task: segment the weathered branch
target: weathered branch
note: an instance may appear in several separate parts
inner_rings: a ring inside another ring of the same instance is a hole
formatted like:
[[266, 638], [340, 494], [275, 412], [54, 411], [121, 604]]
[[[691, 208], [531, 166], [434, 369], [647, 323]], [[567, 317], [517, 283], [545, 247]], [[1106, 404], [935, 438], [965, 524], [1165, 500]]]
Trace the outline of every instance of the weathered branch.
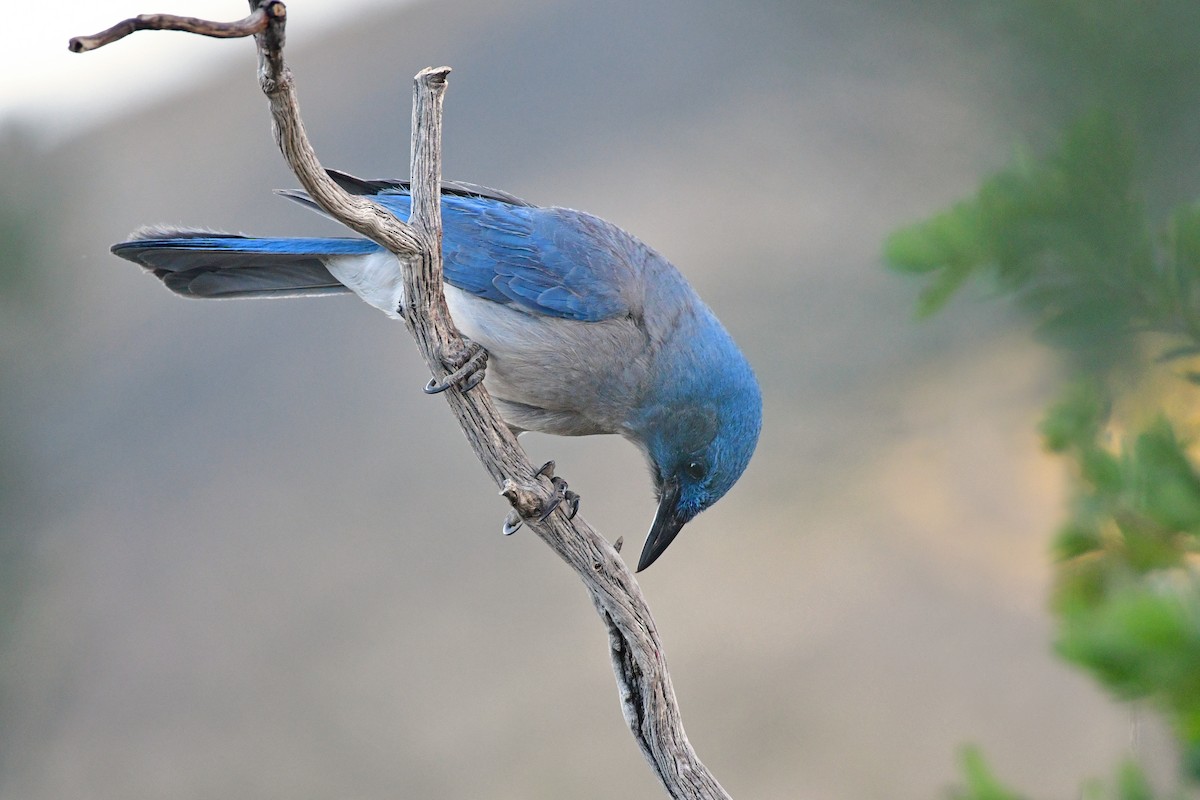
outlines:
[[[468, 349], [449, 314], [443, 293], [440, 200], [442, 103], [449, 67], [423, 69], [415, 78], [411, 164], [412, 212], [407, 224], [368, 199], [346, 194], [326, 175], [304, 133], [291, 74], [283, 63], [285, 8], [279, 0], [250, 0], [253, 13], [246, 20], [226, 26], [194, 20], [160, 16], [140, 16], [95, 36], [71, 40], [75, 52], [96, 48], [139, 29], [160, 28], [226, 36], [255, 35], [258, 44], [260, 85], [269, 100], [276, 139], [287, 163], [310, 196], [331, 217], [396, 254], [405, 264], [403, 317], [431, 371], [437, 376], [453, 370], [464, 358]], [[659, 635], [639, 586], [615, 548], [580, 517], [569, 520], [560, 509], [539, 523], [536, 516], [555, 490], [531, 463], [497, 411], [484, 384], [466, 393], [455, 386], [443, 393], [481, 463], [530, 528], [575, 570], [585, 585], [608, 632], [611, 659], [618, 686], [623, 716], [647, 761], [673, 799], [718, 800], [729, 797], [695, 753], [685, 735]], [[237, 25], [244, 33], [228, 33]]]
[[125, 20], [97, 34], [71, 38], [68, 44], [70, 51], [78, 53], [93, 50], [116, 41], [140, 30], [171, 30], [192, 33], [217, 38], [243, 38], [260, 32], [267, 27], [268, 13], [263, 7], [255, 10], [247, 17], [235, 22], [223, 23], [194, 18], [163, 14], [146, 14]]

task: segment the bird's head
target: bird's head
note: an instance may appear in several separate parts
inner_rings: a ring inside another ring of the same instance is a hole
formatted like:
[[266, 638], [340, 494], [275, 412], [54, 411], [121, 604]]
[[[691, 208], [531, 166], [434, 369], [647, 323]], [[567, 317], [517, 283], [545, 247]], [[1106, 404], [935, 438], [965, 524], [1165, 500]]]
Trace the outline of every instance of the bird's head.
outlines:
[[664, 552], [686, 523], [725, 495], [745, 470], [756, 446], [761, 426], [762, 404], [759, 388], [753, 374], [741, 353], [734, 348], [717, 370], [692, 373], [697, 379], [686, 383], [687, 391], [662, 407], [649, 421], [643, 440], [658, 501], [658, 508], [638, 563], [637, 571], [645, 570]]

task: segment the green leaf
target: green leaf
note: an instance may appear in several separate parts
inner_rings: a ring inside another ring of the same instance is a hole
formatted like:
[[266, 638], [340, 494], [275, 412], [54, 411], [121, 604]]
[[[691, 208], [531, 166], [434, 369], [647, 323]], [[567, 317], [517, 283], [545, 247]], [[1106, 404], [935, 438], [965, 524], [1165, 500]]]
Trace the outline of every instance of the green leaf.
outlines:
[[1053, 452], [1063, 452], [1069, 449], [1093, 449], [1103, 423], [1109, 412], [1109, 401], [1105, 393], [1095, 381], [1081, 380], [1072, 384], [1059, 402], [1053, 405], [1039, 426], [1046, 448]]
[[963, 266], [947, 266], [940, 271], [931, 284], [919, 296], [917, 307], [917, 317], [926, 318], [941, 309], [971, 274], [970, 268]]
[[1142, 770], [1135, 763], [1127, 762], [1120, 767], [1117, 778], [1118, 800], [1153, 800], [1153, 792]]
[[1054, 545], [1055, 556], [1059, 560], [1070, 559], [1093, 552], [1101, 548], [1102, 542], [1100, 534], [1095, 528], [1082, 526], [1072, 522], [1062, 529], [1056, 537]]
[[1195, 581], [1164, 582], [1159, 574], [1136, 579], [1126, 575], [1113, 590], [1091, 597], [1090, 602], [1073, 601], [1057, 604], [1063, 618], [1056, 646], [1061, 655], [1091, 671], [1109, 689], [1125, 699], [1146, 698], [1163, 711], [1183, 743], [1200, 743], [1200, 592]]
[[1140, 504], [1144, 512], [1162, 527], [1170, 531], [1200, 532], [1200, 481], [1170, 424], [1160, 417], [1148, 430], [1138, 437], [1134, 450], [1134, 461]]
[[1120, 461], [1113, 455], [1098, 448], [1084, 448], [1080, 456], [1081, 476], [1085, 481], [1093, 486], [1097, 492], [1103, 495], [1115, 496], [1119, 494], [1124, 484], [1124, 477]]
[[969, 746], [962, 752], [961, 765], [967, 784], [966, 789], [953, 794], [954, 800], [1022, 800], [1021, 796], [1000, 783], [991, 772], [978, 748]]
[[884, 245], [884, 255], [890, 267], [899, 272], [911, 274], [923, 274], [945, 268], [968, 269], [980, 263], [987, 254], [982, 251], [977, 208], [971, 202], [962, 202], [924, 222], [901, 229], [889, 236]]
[[1183, 758], [1183, 768], [1186, 774], [1195, 782], [1200, 783], [1200, 742], [1192, 742], [1184, 749]]

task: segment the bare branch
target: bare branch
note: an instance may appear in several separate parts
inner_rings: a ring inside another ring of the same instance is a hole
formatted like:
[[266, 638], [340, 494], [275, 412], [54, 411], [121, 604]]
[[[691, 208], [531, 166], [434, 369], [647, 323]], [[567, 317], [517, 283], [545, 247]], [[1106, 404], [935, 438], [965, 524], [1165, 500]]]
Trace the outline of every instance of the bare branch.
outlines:
[[[528, 526], [578, 573], [608, 631], [611, 658], [624, 717], [641, 751], [672, 798], [679, 800], [729, 800], [727, 794], [699, 759], [684, 732], [660, 637], [641, 590], [616, 549], [579, 516], [571, 520], [558, 510], [542, 522], [537, 518], [555, 489], [529, 461], [482, 384], [468, 392], [452, 384], [443, 394], [480, 462]], [[449, 67], [427, 68], [415, 76], [411, 173], [412, 213], [407, 224], [368, 199], [346, 194], [327, 176], [304, 132], [291, 75], [282, 60], [285, 14], [282, 2], [250, 0], [256, 12], [240, 23], [258, 42], [260, 85], [269, 100], [276, 140], [289, 166], [314, 201], [334, 219], [391, 251], [405, 264], [403, 316], [434, 376], [455, 371], [470, 353], [448, 312], [443, 291], [440, 202], [442, 105]], [[72, 49], [80, 53], [152, 25], [140, 21], [167, 17], [137, 17], [94, 37], [72, 39]], [[189, 19], [190, 29], [175, 24], [168, 28], [212, 35], [218, 24]]]
[[[97, 34], [71, 38], [68, 45], [70, 50], [77, 53], [90, 51], [119, 40], [139, 30], [169, 30], [187, 32], [217, 38], [242, 38], [259, 33], [266, 28], [268, 11], [260, 7], [244, 19], [228, 23], [214, 22], [202, 19], [164, 14], [145, 14], [125, 20]], [[280, 2], [277, 7], [282, 10], [284, 6]]]
[[[304, 131], [291, 73], [283, 62], [282, 51], [284, 40], [285, 13], [270, 14], [267, 26], [255, 37], [258, 44], [260, 85], [270, 104], [275, 138], [287, 163], [311, 198], [330, 216], [358, 233], [371, 239], [392, 252], [407, 259], [423, 252], [422, 243], [407, 224], [396, 219], [391, 213], [366, 198], [349, 195], [335, 184], [322, 167]], [[277, 0], [268, 0], [263, 8], [282, 8], [283, 4]]]

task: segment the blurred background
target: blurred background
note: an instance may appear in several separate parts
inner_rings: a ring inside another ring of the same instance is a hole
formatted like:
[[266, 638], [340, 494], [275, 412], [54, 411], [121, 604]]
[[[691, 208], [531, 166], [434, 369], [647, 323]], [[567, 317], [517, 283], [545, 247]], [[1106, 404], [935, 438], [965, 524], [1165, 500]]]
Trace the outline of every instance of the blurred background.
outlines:
[[[1132, 752], [1169, 783], [1175, 766], [1152, 714], [1122, 706], [1051, 654], [1049, 537], [1065, 511], [1064, 465], [1042, 451], [1035, 425], [1062, 384], [1062, 356], [1035, 341], [1024, 313], [976, 288], [927, 324], [913, 321], [915, 285], [883, 270], [881, 244], [890, 232], [971, 193], [982, 176], [1009, 163], [1017, 146], [1042, 147], [1071, 115], [1107, 101], [1139, 125], [1146, 181], [1161, 208], [1194, 197], [1198, 31], [1189, 4], [778, 0], [538, 0], [331, 4], [292, 0], [288, 49], [310, 135], [325, 164], [368, 178], [406, 175], [412, 74], [428, 64], [453, 66], [445, 116], [445, 176], [502, 188], [536, 203], [586, 209], [629, 229], [680, 266], [755, 364], [766, 398], [760, 450], [734, 492], [693, 524], [641, 581], [662, 632], [688, 732], [698, 752], [734, 797], [916, 799], [945, 795], [963, 743], [980, 743], [998, 773], [1036, 797], [1067, 797]], [[333, 225], [270, 193], [295, 184], [275, 150], [250, 44], [148, 32], [87, 56], [66, 53], [66, 40], [149, 10], [237, 19], [242, 3], [125, 3], [67, 3], [23, 21], [30, 49], [11, 48], [0, 127], [0, 798], [660, 797], [620, 715], [603, 629], [578, 581], [530, 534], [500, 535], [505, 509], [441, 402], [420, 393], [427, 376], [404, 329], [351, 297], [269, 302], [185, 302], [107, 250], [143, 223], [191, 224], [255, 234], [331, 235]], [[533, 460], [555, 458], [593, 525], [635, 557], [654, 511], [644, 467], [631, 447], [615, 438], [565, 439], [524, 437]]]

